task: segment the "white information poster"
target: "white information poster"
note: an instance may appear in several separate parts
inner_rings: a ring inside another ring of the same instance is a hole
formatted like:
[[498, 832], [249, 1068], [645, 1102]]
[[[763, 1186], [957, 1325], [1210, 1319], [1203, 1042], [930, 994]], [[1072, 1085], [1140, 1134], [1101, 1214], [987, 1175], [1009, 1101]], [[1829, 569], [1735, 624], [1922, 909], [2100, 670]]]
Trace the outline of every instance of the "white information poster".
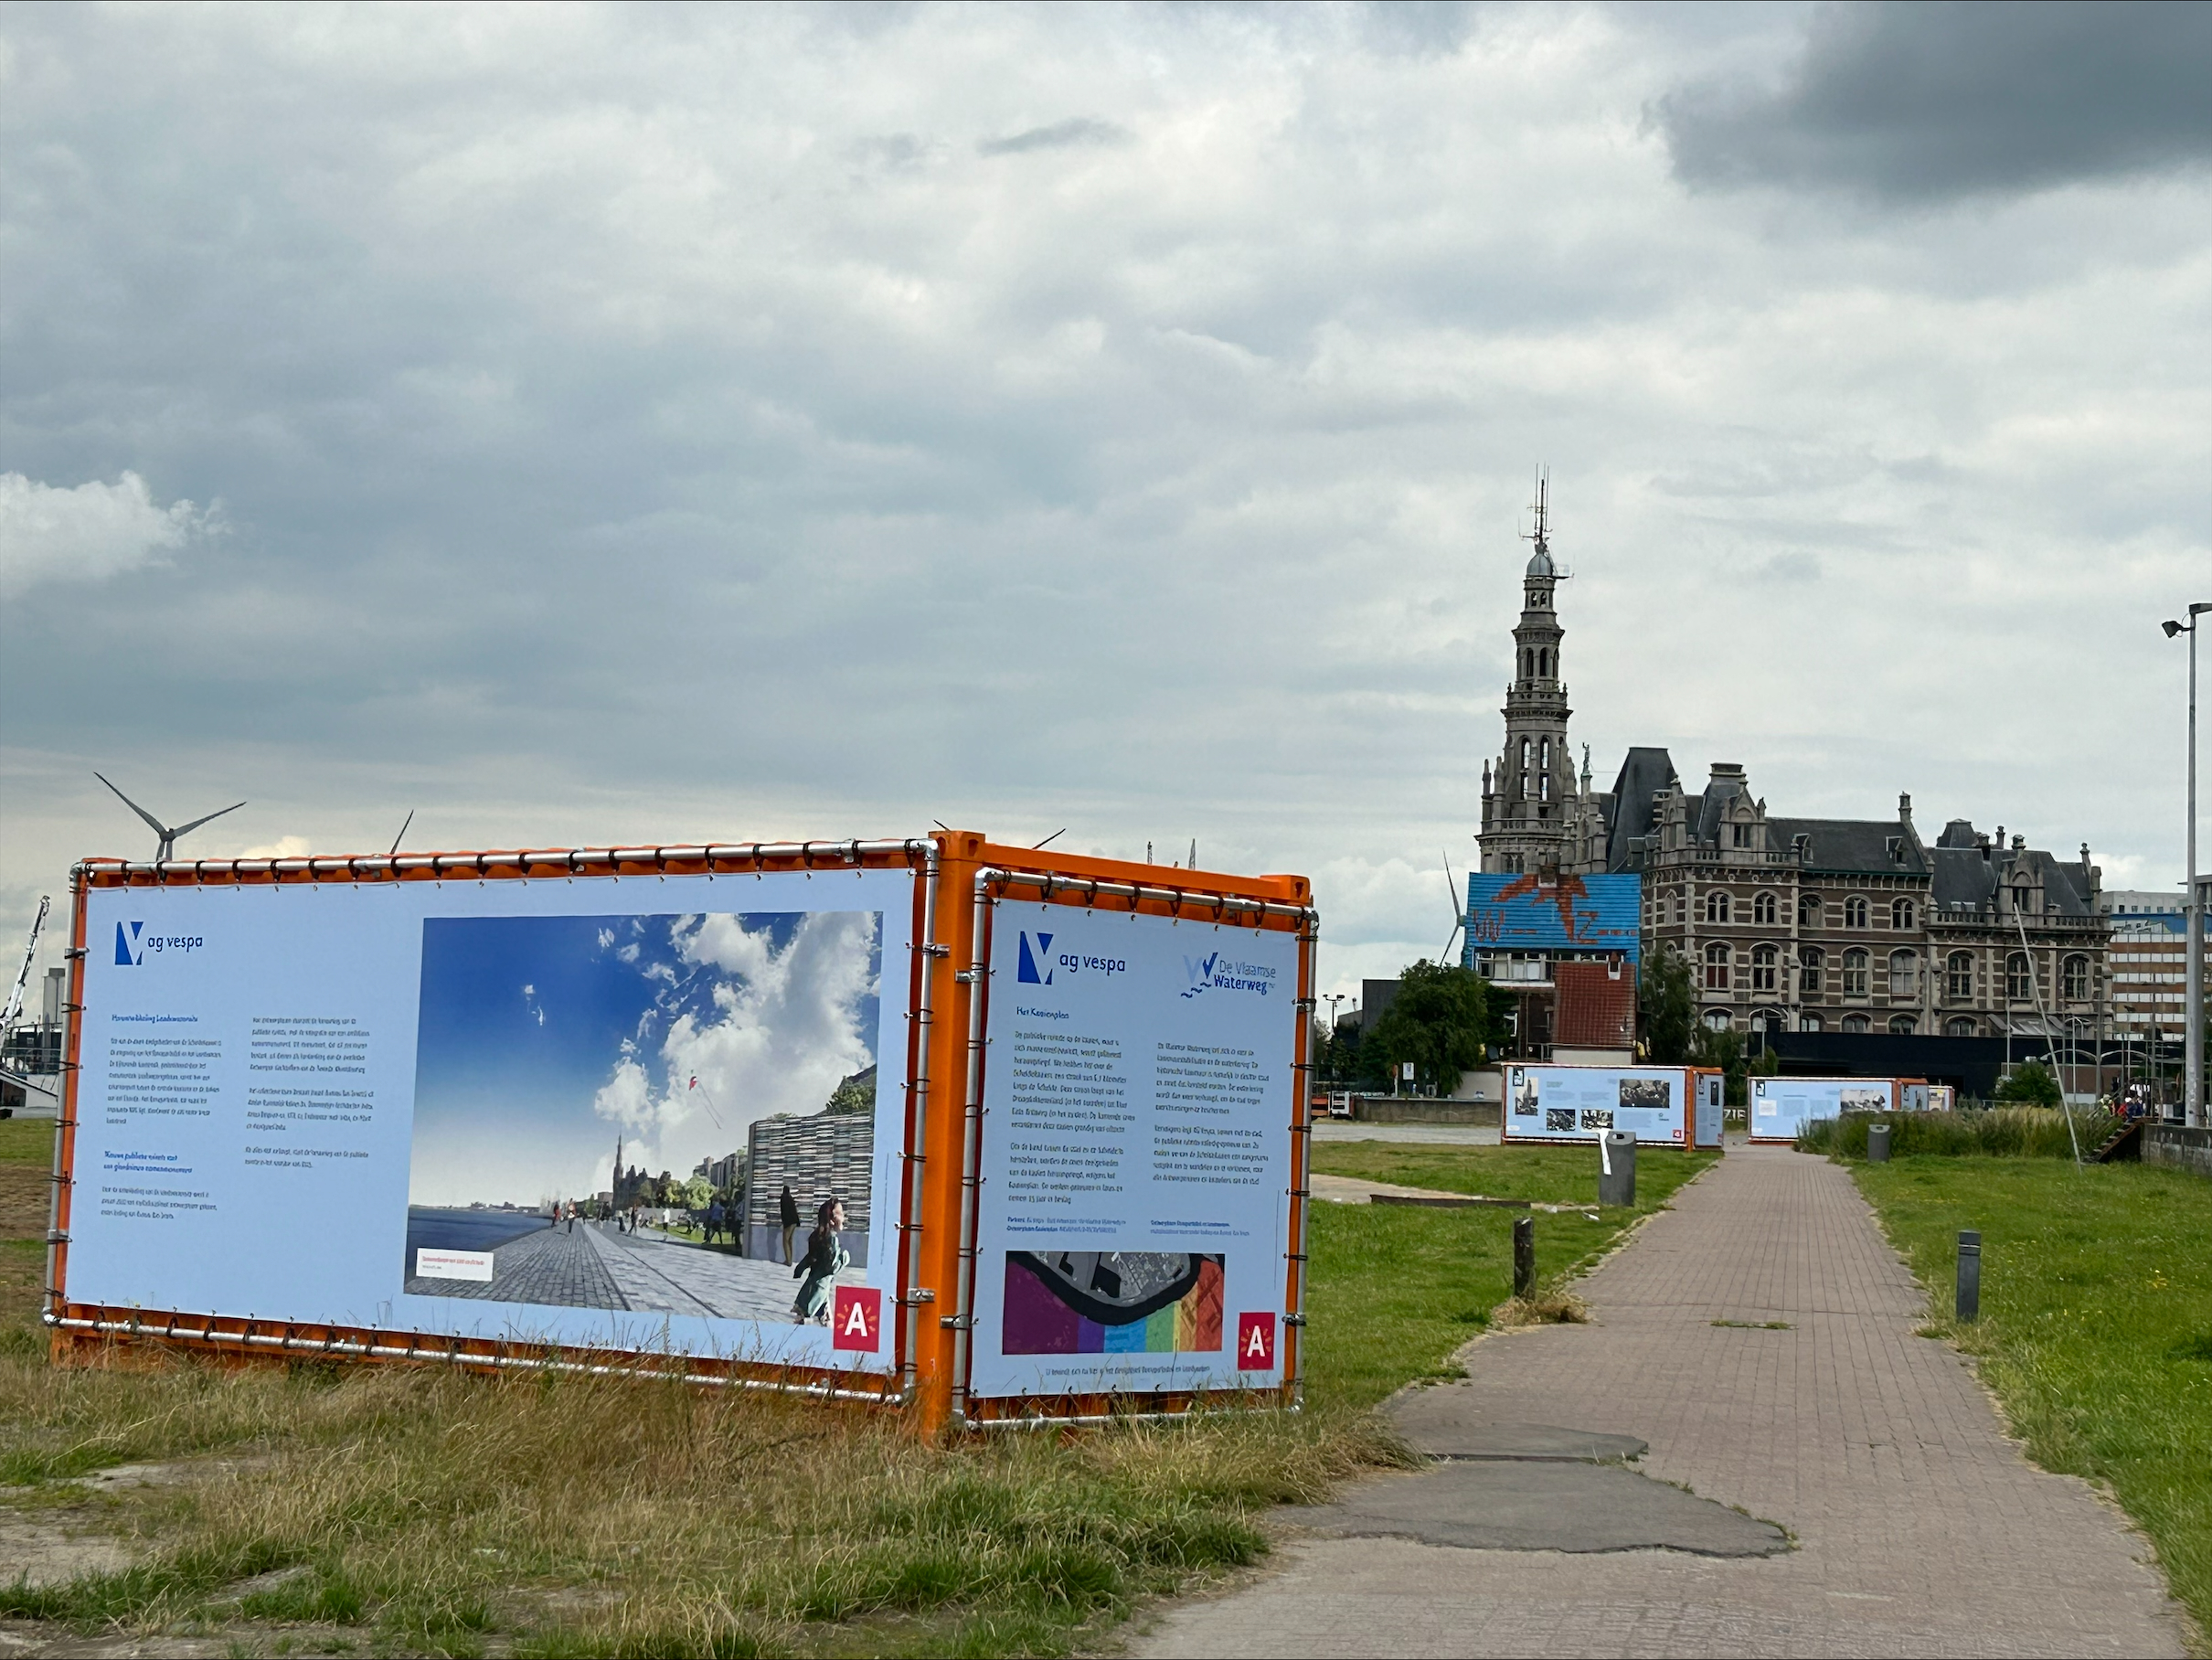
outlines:
[[[79, 1302], [227, 1316], [883, 1369], [889, 1367], [898, 1215], [913, 875], [905, 871], [96, 889], [90, 895], [68, 1296]], [[791, 1198], [800, 1219], [774, 1257], [743, 1256], [730, 1197], [748, 1181]], [[776, 1155], [753, 1169], [755, 1141]]]
[[1793, 1142], [1803, 1126], [1817, 1119], [1833, 1119], [1846, 1112], [1885, 1112], [1894, 1110], [1893, 1080], [1872, 1079], [1823, 1079], [1778, 1077], [1750, 1080], [1749, 1139], [1760, 1142]]
[[1642, 1143], [1686, 1146], [1686, 1071], [1678, 1068], [1625, 1069], [1516, 1064], [1506, 1070], [1503, 1138], [1508, 1141], [1589, 1142], [1611, 1130], [1633, 1132]]
[[1287, 932], [1008, 899], [994, 907], [970, 1387], [976, 1397], [1273, 1387], [1281, 1382], [1296, 1034], [1297, 938]]

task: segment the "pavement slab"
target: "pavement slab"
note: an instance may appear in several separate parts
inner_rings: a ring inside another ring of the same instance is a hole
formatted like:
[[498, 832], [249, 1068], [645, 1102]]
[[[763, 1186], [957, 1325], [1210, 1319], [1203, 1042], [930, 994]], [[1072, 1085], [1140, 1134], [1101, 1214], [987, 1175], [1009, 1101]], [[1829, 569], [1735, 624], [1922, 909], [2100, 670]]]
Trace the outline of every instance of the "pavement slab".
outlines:
[[[2183, 1655], [2188, 1629], [2127, 1518], [2082, 1482], [2037, 1470], [2004, 1431], [1989, 1398], [1956, 1351], [1914, 1334], [1928, 1317], [1928, 1299], [1885, 1240], [1845, 1170], [1788, 1149], [1737, 1147], [1578, 1286], [1592, 1321], [1492, 1335], [1462, 1350], [1468, 1380], [1403, 1399], [1406, 1424], [1479, 1439], [1484, 1426], [1548, 1426], [1648, 1443], [1636, 1472], [1555, 1462], [1454, 1462], [1398, 1483], [1434, 1496], [1390, 1502], [1401, 1525], [1347, 1538], [1297, 1531], [1289, 1514], [1272, 1570], [1224, 1595], [1165, 1605], [1130, 1646], [1157, 1655]], [[1567, 1550], [1547, 1545], [1542, 1485], [1568, 1473], [1668, 1486], [1786, 1530], [1793, 1548], [1757, 1557], [1708, 1554], [1654, 1538], [1657, 1548]], [[1510, 1546], [1428, 1542], [1444, 1526], [1500, 1529]], [[1469, 1477], [1475, 1473], [1523, 1477], [1533, 1500]], [[1339, 1501], [1377, 1509], [1371, 1483]]]

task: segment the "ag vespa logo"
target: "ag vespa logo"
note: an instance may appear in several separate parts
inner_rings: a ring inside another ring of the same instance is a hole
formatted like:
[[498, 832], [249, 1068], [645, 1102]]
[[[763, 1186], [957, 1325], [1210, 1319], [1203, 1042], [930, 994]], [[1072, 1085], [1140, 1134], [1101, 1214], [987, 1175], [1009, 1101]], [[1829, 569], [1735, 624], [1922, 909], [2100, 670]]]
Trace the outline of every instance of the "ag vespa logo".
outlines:
[[1017, 982], [1050, 986], [1059, 972], [1074, 976], [1086, 972], [1109, 976], [1127, 973], [1127, 962], [1122, 959], [1088, 954], [1064, 948], [1057, 953], [1052, 951], [1053, 933], [1023, 931], [1018, 938]]
[[1202, 958], [1184, 957], [1189, 985], [1180, 995], [1187, 1000], [1210, 990], [1250, 993], [1264, 996], [1273, 988], [1278, 972], [1273, 966], [1231, 960], [1218, 951]]
[[158, 956], [165, 952], [189, 953], [204, 947], [204, 939], [198, 936], [165, 936], [145, 933], [144, 920], [118, 921], [116, 925], [114, 963], [118, 966], [142, 966], [149, 951]]

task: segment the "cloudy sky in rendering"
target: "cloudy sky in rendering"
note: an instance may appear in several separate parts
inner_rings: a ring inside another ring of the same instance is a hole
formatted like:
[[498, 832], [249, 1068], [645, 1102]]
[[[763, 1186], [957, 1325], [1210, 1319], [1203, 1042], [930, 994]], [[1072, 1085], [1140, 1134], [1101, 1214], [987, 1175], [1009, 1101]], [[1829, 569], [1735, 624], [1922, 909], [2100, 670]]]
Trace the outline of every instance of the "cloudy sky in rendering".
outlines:
[[879, 1021], [880, 917], [877, 912], [433, 918], [426, 921], [409, 1185], [409, 1203], [444, 1207], [585, 1197], [610, 1186], [618, 1136], [628, 1165], [687, 1176], [697, 1163], [745, 1148], [749, 1125], [776, 1113], [818, 1113], [842, 1079], [871, 1064]]
[[1107, 853], [1315, 876], [1333, 984], [1441, 947], [1500, 720], [1533, 475], [1550, 466], [1575, 731], [1604, 785], [1629, 743], [1666, 744], [1691, 788], [1727, 759], [1784, 814], [1972, 818], [2068, 851], [2087, 840], [2113, 886], [2171, 886], [2181, 875], [2184, 653], [2155, 624], [2211, 591], [2212, 7], [2175, 5], [1505, 6], [6, 7], [0, 27], [0, 923], [12, 937], [78, 854], [151, 850], [95, 767], [174, 822], [248, 798], [185, 850], [381, 850], [411, 808], [416, 847], [906, 832], [943, 822]]

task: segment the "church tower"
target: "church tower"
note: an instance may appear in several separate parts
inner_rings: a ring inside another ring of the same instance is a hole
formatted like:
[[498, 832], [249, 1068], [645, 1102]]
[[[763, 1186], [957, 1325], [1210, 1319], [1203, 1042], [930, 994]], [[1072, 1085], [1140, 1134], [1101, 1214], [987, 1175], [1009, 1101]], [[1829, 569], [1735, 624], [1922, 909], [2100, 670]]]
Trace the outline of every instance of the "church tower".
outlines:
[[1555, 609], [1555, 587], [1569, 574], [1556, 568], [1547, 545], [1547, 476], [1539, 474], [1532, 553], [1525, 572], [1525, 607], [1515, 631], [1515, 671], [1505, 705], [1505, 745], [1494, 771], [1485, 763], [1480, 848], [1484, 873], [1524, 874], [1555, 871], [1569, 858], [1571, 810], [1577, 795], [1575, 769], [1568, 746], [1569, 705], [1561, 676], [1560, 647], [1564, 633]]

